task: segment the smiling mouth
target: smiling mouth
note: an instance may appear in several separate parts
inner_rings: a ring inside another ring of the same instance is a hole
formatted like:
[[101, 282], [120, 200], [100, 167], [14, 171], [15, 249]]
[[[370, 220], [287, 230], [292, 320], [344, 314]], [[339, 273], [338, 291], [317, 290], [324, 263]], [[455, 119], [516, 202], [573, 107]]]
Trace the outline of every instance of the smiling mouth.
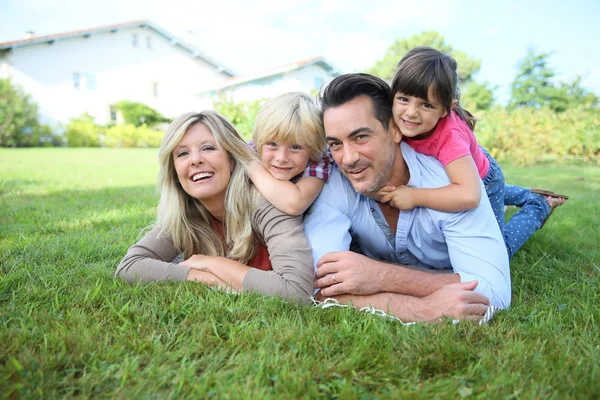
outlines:
[[418, 126], [422, 124], [414, 122], [412, 122], [408, 121], [404, 119], [401, 119], [406, 126], [409, 127], [413, 127], [413, 128]]
[[351, 170], [346, 170], [346, 173], [351, 176], [358, 175], [359, 175], [363, 172], [369, 167], [367, 166], [366, 166], [359, 169]]
[[193, 182], [197, 182], [206, 180], [214, 176], [214, 173], [210, 172], [203, 172], [201, 173], [197, 173], [193, 175], [192, 175], [191, 179]]
[[280, 167], [273, 165], [272, 166], [272, 167], [278, 170], [287, 172], [288, 171], [292, 170], [292, 167]]

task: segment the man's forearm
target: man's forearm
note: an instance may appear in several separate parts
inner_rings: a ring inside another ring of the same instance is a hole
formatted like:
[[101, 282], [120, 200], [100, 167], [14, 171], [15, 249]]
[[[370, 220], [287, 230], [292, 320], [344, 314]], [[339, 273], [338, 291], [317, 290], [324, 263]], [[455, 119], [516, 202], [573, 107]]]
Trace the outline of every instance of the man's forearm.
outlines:
[[315, 287], [323, 289], [323, 296], [335, 296], [344, 294], [363, 295], [369, 295], [384, 292], [397, 293], [417, 297], [424, 297], [447, 285], [460, 282], [460, 277], [454, 274], [442, 273], [436, 273], [414, 269], [414, 267], [401, 266], [373, 260], [363, 255], [348, 251], [327, 253], [319, 259], [317, 266]]
[[431, 294], [446, 285], [460, 282], [460, 275], [449, 273], [434, 273], [415, 269], [405, 266], [389, 264], [381, 262], [384, 266], [382, 268], [383, 273], [380, 276], [381, 288], [380, 292], [388, 292], [419, 297], [423, 297]]
[[387, 313], [398, 317], [404, 322], [425, 322], [433, 320], [441, 315], [436, 315], [435, 311], [428, 308], [425, 301], [420, 298], [394, 293], [380, 293], [376, 294], [363, 296], [357, 295], [344, 295], [336, 296], [335, 299], [342, 303], [352, 304], [355, 308], [360, 308], [369, 306], [383, 311]]
[[471, 281], [447, 285], [427, 296], [422, 298], [393, 293], [380, 293], [362, 296], [356, 295], [341, 295], [334, 298], [343, 303], [350, 303], [359, 308], [369, 306], [379, 309], [396, 316], [406, 322], [423, 322], [432, 321], [442, 317], [451, 317], [455, 319], [463, 319], [479, 321], [488, 309], [489, 299], [481, 294], [473, 291], [477, 285], [477, 281]]

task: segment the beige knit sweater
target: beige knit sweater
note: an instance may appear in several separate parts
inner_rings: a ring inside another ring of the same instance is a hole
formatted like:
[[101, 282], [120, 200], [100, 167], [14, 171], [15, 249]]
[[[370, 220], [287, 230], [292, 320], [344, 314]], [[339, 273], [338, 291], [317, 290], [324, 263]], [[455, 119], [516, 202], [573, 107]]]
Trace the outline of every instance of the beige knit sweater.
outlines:
[[[246, 274], [243, 281], [243, 291], [253, 291], [265, 295], [273, 295], [288, 299], [295, 299], [307, 305], [313, 293], [314, 273], [312, 254], [303, 227], [302, 216], [294, 217], [284, 214], [261, 197], [259, 205], [252, 214], [254, 230], [257, 236], [265, 245], [268, 250], [273, 271], [264, 271], [252, 268]], [[114, 276], [132, 283], [137, 282], [165, 281], [169, 280], [180, 281], [186, 280], [190, 269], [171, 262], [181, 253], [174, 245], [171, 236], [161, 232], [161, 228], [157, 226], [149, 232], [137, 243], [130, 248], [118, 266]]]

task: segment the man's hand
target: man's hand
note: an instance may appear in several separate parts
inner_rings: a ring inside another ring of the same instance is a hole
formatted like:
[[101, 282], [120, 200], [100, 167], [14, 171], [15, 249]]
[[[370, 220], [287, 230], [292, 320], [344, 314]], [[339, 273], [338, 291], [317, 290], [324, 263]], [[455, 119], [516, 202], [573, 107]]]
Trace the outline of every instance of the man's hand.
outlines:
[[446, 317], [450, 317], [456, 319], [478, 321], [483, 317], [489, 305], [489, 299], [485, 296], [477, 292], [472, 291], [478, 286], [478, 281], [473, 281], [456, 283], [444, 286], [430, 295], [421, 299], [423, 306], [421, 310], [414, 310], [418, 320], [427, 321], [434, 321], [439, 318]]
[[372, 260], [365, 256], [349, 251], [331, 252], [326, 254], [318, 261], [316, 275], [315, 288], [321, 288], [321, 295], [325, 297], [330, 297], [343, 294], [366, 295], [377, 293], [385, 290], [382, 283], [385, 278], [385, 264], [379, 263]]
[[380, 202], [385, 203], [389, 202], [390, 205], [400, 210], [407, 211], [412, 209], [418, 206], [416, 199], [414, 195], [415, 194], [414, 189], [404, 185], [396, 187], [394, 186], [386, 186], [378, 190], [378, 194], [382, 196]]

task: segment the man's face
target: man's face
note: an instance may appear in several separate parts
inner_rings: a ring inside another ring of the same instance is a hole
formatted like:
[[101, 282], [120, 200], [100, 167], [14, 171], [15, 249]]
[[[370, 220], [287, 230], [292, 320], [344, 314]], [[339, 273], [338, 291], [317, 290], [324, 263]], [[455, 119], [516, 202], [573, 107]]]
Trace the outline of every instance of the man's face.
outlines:
[[391, 120], [390, 127], [386, 130], [373, 114], [373, 107], [371, 99], [367, 96], [360, 96], [338, 107], [327, 109], [324, 114], [324, 125], [328, 143], [333, 157], [341, 171], [350, 181], [357, 192], [366, 195], [372, 194], [385, 184], [390, 177], [398, 149], [397, 145], [401, 140], [401, 136]]

